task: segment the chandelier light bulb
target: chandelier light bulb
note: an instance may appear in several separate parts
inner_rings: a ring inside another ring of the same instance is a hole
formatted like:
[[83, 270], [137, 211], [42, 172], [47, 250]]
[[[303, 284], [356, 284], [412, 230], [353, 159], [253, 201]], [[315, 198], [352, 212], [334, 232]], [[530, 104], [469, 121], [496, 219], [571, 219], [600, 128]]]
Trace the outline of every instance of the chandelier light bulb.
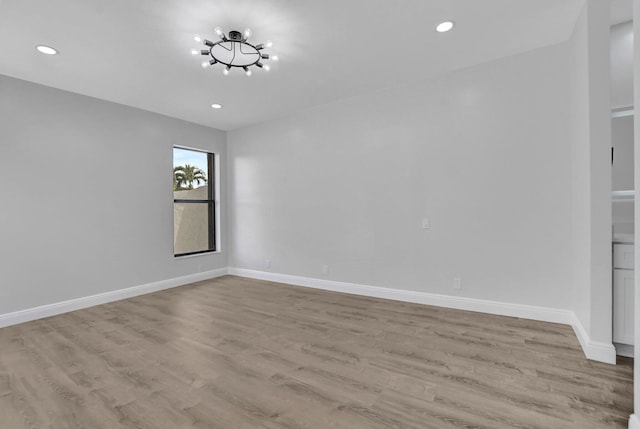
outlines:
[[203, 61], [201, 64], [202, 68], [206, 68], [210, 66], [209, 61]]
[[270, 66], [267, 64], [263, 66], [263, 69], [267, 71], [270, 71], [271, 67], [270, 69]]
[[221, 27], [217, 26], [214, 30], [216, 34], [220, 37], [224, 36], [224, 33]]
[[230, 71], [230, 67], [228, 66], [223, 69], [223, 74], [225, 75], [229, 75]]
[[280, 58], [276, 55], [273, 55], [269, 58], [273, 61], [277, 62], [279, 59]]
[[195, 55], [194, 56], [199, 54], [200, 52], [200, 51], [195, 49], [191, 49], [191, 55]]
[[269, 48], [273, 46], [273, 42], [271, 40], [267, 40], [264, 44], [265, 47]]
[[244, 34], [245, 39], [248, 39], [252, 34], [252, 30], [250, 28], [246, 28], [248, 29], [245, 29]]
[[200, 43], [201, 43], [203, 39], [199, 35], [195, 35], [194, 37], [194, 41]]

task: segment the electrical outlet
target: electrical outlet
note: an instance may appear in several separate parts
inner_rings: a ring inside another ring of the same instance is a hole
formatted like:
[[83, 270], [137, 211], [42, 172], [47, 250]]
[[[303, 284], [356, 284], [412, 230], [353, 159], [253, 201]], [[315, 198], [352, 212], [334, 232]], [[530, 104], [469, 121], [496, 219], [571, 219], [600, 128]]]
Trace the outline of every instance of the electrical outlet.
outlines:
[[461, 290], [462, 288], [461, 282], [461, 278], [454, 278], [453, 283], [453, 289], [457, 290]]
[[264, 265], [266, 269], [272, 268], [271, 267], [271, 263], [270, 259], [265, 259], [265, 261]]
[[322, 273], [326, 275], [329, 274], [329, 266], [327, 265], [323, 265], [322, 268]]

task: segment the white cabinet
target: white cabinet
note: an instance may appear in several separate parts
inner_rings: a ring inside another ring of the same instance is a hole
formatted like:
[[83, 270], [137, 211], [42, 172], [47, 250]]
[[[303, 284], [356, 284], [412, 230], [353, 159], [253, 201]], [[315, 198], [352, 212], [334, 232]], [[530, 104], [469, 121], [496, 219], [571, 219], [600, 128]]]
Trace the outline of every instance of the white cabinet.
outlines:
[[613, 341], [617, 343], [633, 345], [634, 343], [634, 270], [614, 269], [613, 296], [613, 314], [614, 318], [613, 325]]
[[625, 269], [634, 270], [634, 244], [613, 244], [613, 265], [614, 269]]
[[634, 278], [634, 244], [614, 244], [613, 257], [613, 342], [621, 344], [634, 345], [634, 291], [635, 287]]

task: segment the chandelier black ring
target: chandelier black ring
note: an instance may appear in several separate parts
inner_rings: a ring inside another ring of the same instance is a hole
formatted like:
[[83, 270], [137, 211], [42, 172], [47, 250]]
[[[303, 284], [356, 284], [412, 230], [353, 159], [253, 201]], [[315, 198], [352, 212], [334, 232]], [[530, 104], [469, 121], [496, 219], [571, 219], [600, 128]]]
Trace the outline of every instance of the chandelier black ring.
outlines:
[[[217, 27], [215, 30], [220, 38], [216, 43], [196, 36], [195, 40], [204, 44], [209, 49], [203, 49], [199, 51], [201, 55], [210, 57], [210, 60], [203, 62], [202, 66], [207, 67], [219, 64], [226, 66], [223, 70], [224, 74], [228, 74], [232, 68], [242, 68], [248, 77], [252, 74], [250, 67], [255, 66], [268, 70], [270, 66], [263, 64], [262, 60], [277, 60], [277, 57], [261, 52], [266, 48], [271, 46], [271, 41], [256, 45], [246, 41], [251, 34], [250, 30], [246, 30], [244, 34], [238, 31], [230, 31], [228, 35], [225, 35], [221, 28]], [[198, 54], [197, 50], [192, 50], [192, 54]]]

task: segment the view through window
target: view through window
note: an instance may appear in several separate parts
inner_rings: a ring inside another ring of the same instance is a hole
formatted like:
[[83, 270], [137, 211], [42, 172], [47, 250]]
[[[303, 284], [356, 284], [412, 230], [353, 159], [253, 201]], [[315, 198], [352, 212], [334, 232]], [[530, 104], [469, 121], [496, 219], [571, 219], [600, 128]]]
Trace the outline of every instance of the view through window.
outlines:
[[215, 251], [215, 198], [214, 167], [214, 154], [202, 151], [177, 147], [173, 147], [173, 183], [174, 205], [174, 256], [182, 256]]

